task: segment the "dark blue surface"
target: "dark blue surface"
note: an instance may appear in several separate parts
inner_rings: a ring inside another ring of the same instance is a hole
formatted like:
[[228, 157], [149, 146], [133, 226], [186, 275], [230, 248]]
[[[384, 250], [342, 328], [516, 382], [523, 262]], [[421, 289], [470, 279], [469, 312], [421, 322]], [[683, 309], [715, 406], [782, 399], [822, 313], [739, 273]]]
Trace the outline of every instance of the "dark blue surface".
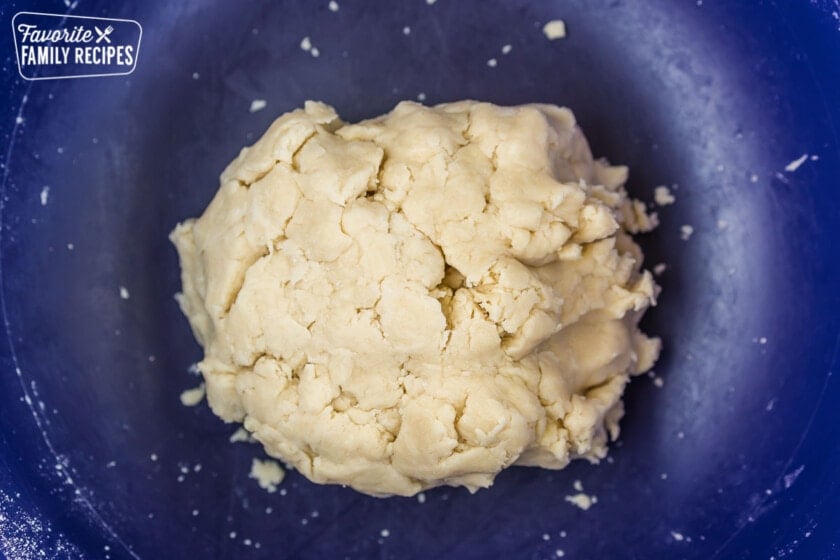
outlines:
[[[163, 558], [551, 558], [561, 549], [569, 559], [638, 558], [840, 558], [840, 378], [837, 361], [840, 329], [840, 24], [836, 0], [771, 2], [570, 0], [559, 2], [369, 2], [342, 0], [336, 14], [319, 4], [214, 2], [97, 3], [81, 0], [73, 14], [137, 19], [145, 28], [136, 71], [132, 76], [28, 83], [18, 78], [8, 23], [18, 10], [65, 12], [65, 2], [17, 2], [0, 8], [3, 114], [1, 265], [4, 335], [0, 340], [0, 553], [8, 557]], [[426, 500], [368, 498], [345, 489], [314, 486], [292, 472], [283, 484], [286, 495], [268, 495], [246, 477], [257, 447], [227, 442], [235, 427], [223, 425], [205, 407], [183, 408], [178, 394], [198, 382], [186, 369], [201, 354], [171, 296], [179, 289], [177, 261], [166, 235], [178, 220], [198, 214], [214, 193], [220, 169], [278, 115], [312, 97], [335, 105], [347, 121], [374, 115], [422, 92], [429, 103], [472, 97], [501, 103], [552, 102], [573, 107], [597, 154], [631, 166], [631, 193], [649, 201], [656, 184], [676, 184], [677, 205], [661, 209], [662, 227], [642, 239], [650, 265], [667, 262], [660, 305], [645, 320], [646, 331], [663, 335], [666, 349], [656, 369], [665, 387], [640, 378], [629, 389], [621, 444], [600, 467], [577, 463], [561, 473], [516, 467], [501, 475], [493, 488], [471, 496], [464, 490], [437, 489]], [[586, 513], [563, 502], [577, 478], [599, 501]], [[549, 43], [539, 28], [558, 16], [567, 22], [569, 37]], [[308, 35], [321, 54], [315, 59], [298, 46]], [[805, 154], [817, 156], [790, 173], [784, 166]], [[267, 109], [248, 113], [254, 98], [267, 99]], [[688, 242], [678, 236], [683, 224], [695, 227]], [[39, 197], [49, 185], [47, 205]]]

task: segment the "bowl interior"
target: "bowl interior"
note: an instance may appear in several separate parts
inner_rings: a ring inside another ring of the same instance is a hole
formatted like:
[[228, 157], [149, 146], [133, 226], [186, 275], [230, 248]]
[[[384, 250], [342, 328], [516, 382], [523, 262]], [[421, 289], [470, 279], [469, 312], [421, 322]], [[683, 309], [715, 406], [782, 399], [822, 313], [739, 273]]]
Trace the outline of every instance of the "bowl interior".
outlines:
[[[562, 2], [403, 2], [392, 5], [340, 0], [337, 12], [320, 4], [216, 2], [115, 7], [104, 2], [79, 5], [81, 14], [134, 18], [145, 27], [136, 72], [127, 77], [23, 82], [6, 66], [10, 105], [23, 119], [13, 128], [3, 173], [2, 290], [4, 321], [2, 400], [4, 482], [24, 494], [0, 502], [50, 528], [49, 532], [17, 527], [45, 547], [116, 557], [258, 557], [272, 550], [280, 557], [485, 558], [547, 558], [564, 552], [568, 558], [765, 558], [786, 551], [816, 557], [829, 549], [840, 525], [830, 505], [837, 499], [840, 450], [836, 441], [838, 382], [833, 378], [840, 313], [837, 237], [840, 211], [838, 144], [834, 126], [840, 119], [837, 24], [819, 2], [780, 9], [770, 4], [589, 0]], [[166, 237], [177, 221], [199, 214], [217, 189], [220, 170], [280, 114], [314, 98], [334, 105], [348, 122], [386, 112], [402, 99], [422, 99], [431, 104], [466, 98], [509, 104], [546, 101], [573, 108], [597, 155], [630, 166], [632, 195], [651, 202], [654, 186], [669, 185], [678, 202], [658, 210], [662, 226], [641, 238], [648, 266], [664, 263], [663, 294], [644, 322], [645, 331], [664, 337], [665, 351], [655, 370], [662, 387], [643, 377], [630, 384], [621, 440], [599, 467], [578, 462], [561, 472], [513, 467], [492, 488], [471, 496], [462, 489], [437, 489], [418, 499], [374, 499], [337, 487], [320, 487], [290, 472], [279, 493], [268, 495], [246, 476], [258, 446], [227, 441], [236, 427], [223, 424], [202, 405], [184, 408], [178, 394], [200, 381], [187, 369], [201, 354], [172, 297], [179, 287], [177, 258]], [[564, 502], [576, 479], [599, 501], [586, 513]], [[547, 41], [541, 25], [558, 17], [567, 23], [566, 39]], [[320, 52], [316, 58], [298, 46], [307, 35]], [[266, 109], [248, 112], [253, 99], [266, 99]], [[680, 239], [685, 224], [694, 228], [689, 240]], [[807, 153], [799, 169], [785, 166]]]

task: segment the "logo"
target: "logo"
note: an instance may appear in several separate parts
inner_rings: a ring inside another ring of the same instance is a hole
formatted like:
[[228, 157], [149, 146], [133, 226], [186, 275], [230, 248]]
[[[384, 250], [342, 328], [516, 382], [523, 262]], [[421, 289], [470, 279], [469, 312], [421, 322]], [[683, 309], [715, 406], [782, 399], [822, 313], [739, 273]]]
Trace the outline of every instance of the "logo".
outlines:
[[143, 29], [137, 21], [124, 19], [100, 18], [29, 12], [19, 12], [12, 18], [12, 25], [19, 73], [25, 80], [37, 80], [88, 77], [126, 75], [132, 73], [136, 66]]

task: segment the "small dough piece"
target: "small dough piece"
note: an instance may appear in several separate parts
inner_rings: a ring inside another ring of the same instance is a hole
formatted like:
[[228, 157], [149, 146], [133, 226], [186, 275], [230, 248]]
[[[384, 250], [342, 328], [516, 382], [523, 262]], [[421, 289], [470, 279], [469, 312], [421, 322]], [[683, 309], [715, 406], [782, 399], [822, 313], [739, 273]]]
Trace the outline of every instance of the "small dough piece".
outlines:
[[277, 491], [277, 486], [285, 479], [285, 472], [276, 461], [270, 460], [261, 460], [253, 458], [249, 477], [257, 481], [258, 485], [269, 493], [273, 493]]
[[241, 422], [266, 451], [317, 483], [345, 484], [372, 496], [409, 495], [440, 485], [464, 486], [472, 491], [490, 486], [499, 471], [514, 464], [559, 469], [578, 457], [597, 463], [618, 434], [623, 390], [630, 377], [650, 369], [659, 354], [660, 342], [641, 333], [636, 325], [659, 292], [630, 234], [651, 229], [657, 222], [624, 189], [628, 169], [594, 159], [571, 111], [548, 104], [505, 107], [464, 100], [432, 107], [404, 101], [388, 114], [356, 124], [344, 124], [331, 107], [315, 101], [280, 117], [254, 145], [245, 149], [222, 173], [220, 189], [202, 216], [177, 225], [171, 236], [180, 256], [183, 290], [177, 299], [206, 355], [198, 365], [204, 377], [209, 405], [226, 422]]
[[551, 40], [562, 39], [566, 37], [566, 25], [564, 21], [560, 19], [548, 21], [543, 27], [543, 33], [547, 39]]
[[180, 400], [183, 405], [189, 407], [196, 406], [204, 399], [205, 393], [205, 389], [204, 382], [197, 387], [183, 391], [180, 396]]
[[654, 193], [654, 200], [658, 206], [665, 206], [673, 204], [676, 202], [676, 198], [667, 186], [662, 185], [655, 188]]

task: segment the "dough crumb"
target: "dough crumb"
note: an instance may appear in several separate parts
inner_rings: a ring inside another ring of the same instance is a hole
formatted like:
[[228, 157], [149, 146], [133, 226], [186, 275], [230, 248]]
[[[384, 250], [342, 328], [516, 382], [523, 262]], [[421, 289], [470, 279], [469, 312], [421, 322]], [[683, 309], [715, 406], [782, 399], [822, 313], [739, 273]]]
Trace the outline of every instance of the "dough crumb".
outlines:
[[387, 529], [382, 529], [380, 532], [380, 536], [384, 538], [386, 538], [390, 536], [390, 531]]
[[334, 0], [330, 0], [328, 4], [328, 8], [331, 12], [335, 12], [339, 11], [339, 3]]
[[561, 549], [556, 549], [555, 551], [555, 555], [557, 558], [561, 558], [565, 556], [565, 552]]
[[653, 267], [653, 271], [654, 275], [659, 276], [660, 276], [666, 271], [667, 267], [668, 266], [664, 263], [659, 263]]
[[673, 531], [671, 531], [671, 535], [674, 540], [678, 542], [682, 542], [685, 538], [681, 533]]
[[723, 219], [718, 219], [716, 224], [718, 229], [722, 231], [728, 229], [729, 225], [728, 221], [727, 221]]
[[664, 379], [661, 377], [657, 376], [653, 378], [653, 384], [658, 388], [662, 388], [664, 385]]
[[580, 480], [575, 480], [572, 486], [576, 493], [577, 494], [564, 496], [566, 501], [576, 506], [585, 511], [597, 503], [597, 496], [586, 494], [582, 483]]
[[580, 492], [580, 493], [565, 496], [565, 501], [570, 503], [585, 511], [589, 509], [595, 504], [597, 503], [597, 497]]
[[566, 37], [566, 25], [564, 21], [560, 19], [548, 21], [542, 28], [543, 33], [547, 39], [552, 40], [561, 39]]
[[806, 153], [799, 158], [792, 161], [784, 167], [786, 172], [795, 172], [808, 160], [809, 154]]
[[497, 59], [493, 58], [490, 58], [487, 62], [487, 66], [492, 67], [496, 67], [498, 63]]
[[655, 188], [654, 195], [654, 199], [657, 205], [662, 206], [670, 205], [675, 203], [676, 199], [668, 187], [663, 185]]
[[750, 182], [753, 183], [757, 183], [759, 180], [759, 176], [756, 174], [751, 174], [750, 178]]
[[119, 294], [121, 299], [126, 300], [130, 299], [130, 294], [128, 289], [124, 286], [120, 286], [119, 289]]
[[231, 443], [242, 442], [249, 442], [254, 441], [250, 433], [244, 427], [240, 427], [230, 436], [229, 440]]
[[512, 45], [508, 44], [506, 44], [502, 47], [501, 51], [503, 55], [505, 55], [509, 54], [512, 50]]
[[404, 26], [402, 30], [402, 33], [407, 36], [411, 34], [411, 30], [410, 26]]
[[50, 188], [49, 186], [44, 186], [41, 191], [40, 194], [40, 204], [45, 207], [48, 203], [49, 198]]
[[261, 460], [254, 458], [252, 464], [249, 477], [257, 481], [258, 485], [269, 493], [273, 493], [277, 491], [277, 486], [282, 482], [285, 476], [285, 472], [276, 461], [270, 460]]
[[254, 113], [259, 111], [263, 109], [267, 106], [267, 102], [263, 99], [255, 99], [252, 100], [249, 108], [249, 112]]
[[418, 503], [423, 504], [426, 502], [426, 497], [425, 493], [421, 492], [417, 494], [417, 499]]
[[694, 232], [693, 226], [689, 225], [682, 225], [680, 231], [680, 236], [681, 240], [686, 241], [690, 239]]
[[195, 406], [201, 402], [205, 395], [205, 384], [203, 383], [197, 387], [183, 391], [180, 396], [180, 400], [182, 405], [190, 407]]
[[300, 48], [305, 51], [309, 52], [312, 48], [312, 44], [311, 39], [307, 36], [301, 40], [300, 44]]

